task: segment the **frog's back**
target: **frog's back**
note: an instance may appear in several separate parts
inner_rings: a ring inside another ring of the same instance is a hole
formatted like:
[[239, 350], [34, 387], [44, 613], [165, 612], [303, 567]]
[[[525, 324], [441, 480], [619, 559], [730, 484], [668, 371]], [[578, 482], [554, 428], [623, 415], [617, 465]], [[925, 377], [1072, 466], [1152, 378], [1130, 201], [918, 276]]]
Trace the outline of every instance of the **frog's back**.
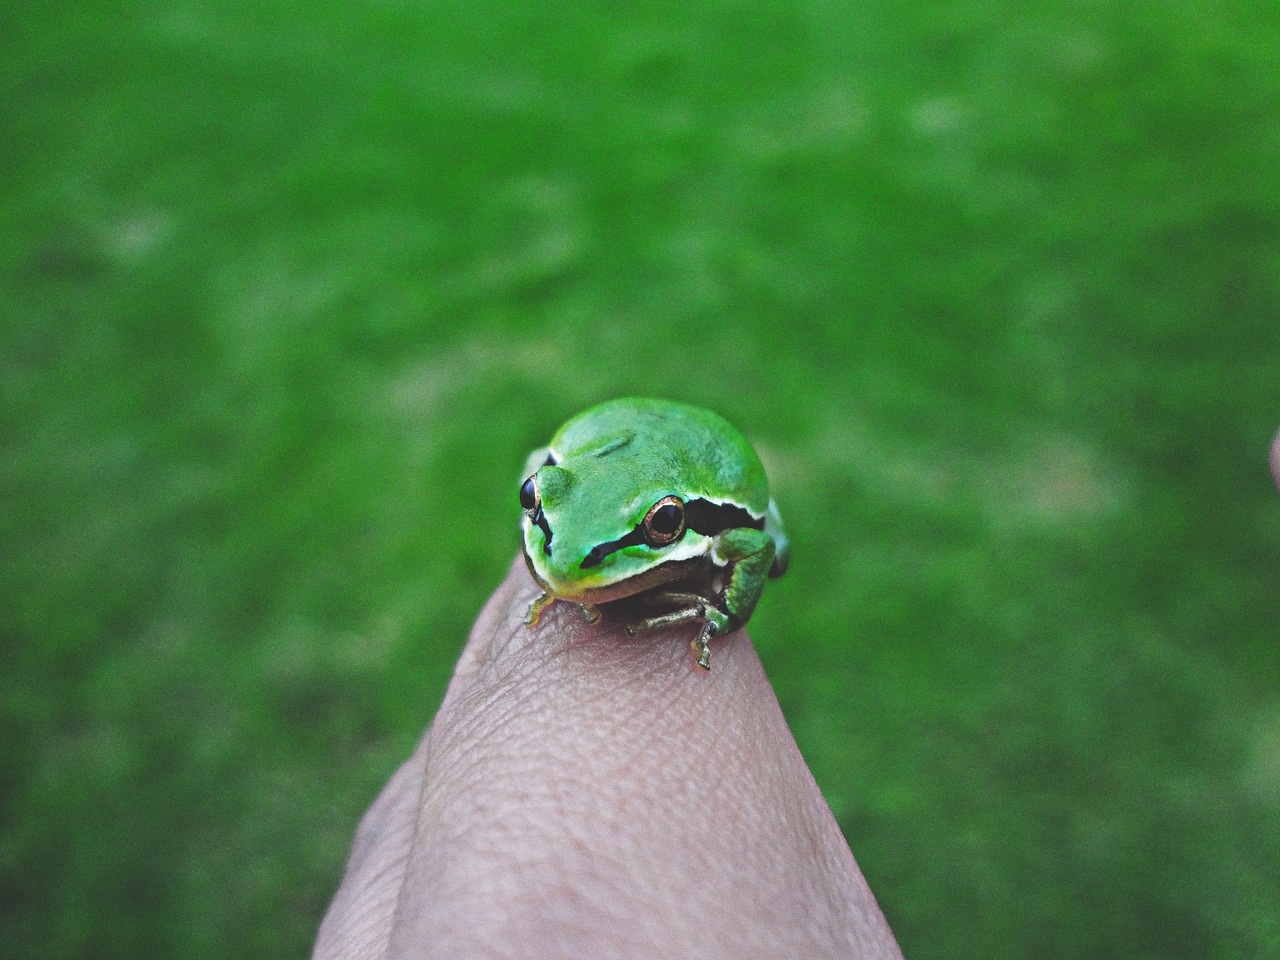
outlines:
[[595, 406], [566, 423], [551, 441], [550, 451], [558, 461], [578, 457], [638, 458], [645, 461], [645, 469], [667, 474], [689, 494], [718, 502], [731, 500], [759, 517], [764, 515], [769, 499], [767, 481], [759, 456], [740, 432], [720, 416], [702, 408], [666, 400], [643, 398], [621, 398]]

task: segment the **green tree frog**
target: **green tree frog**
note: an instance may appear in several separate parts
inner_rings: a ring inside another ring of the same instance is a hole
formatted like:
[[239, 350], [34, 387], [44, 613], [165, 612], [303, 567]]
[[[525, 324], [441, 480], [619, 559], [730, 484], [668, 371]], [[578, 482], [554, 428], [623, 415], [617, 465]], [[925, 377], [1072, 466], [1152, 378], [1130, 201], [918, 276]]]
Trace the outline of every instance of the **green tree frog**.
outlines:
[[709, 640], [744, 626], [754, 611], [767, 578], [785, 573], [790, 549], [758, 455], [742, 435], [720, 416], [698, 407], [657, 399], [624, 398], [597, 405], [565, 423], [545, 448], [531, 453], [520, 490], [524, 554], [529, 570], [544, 591], [529, 607], [526, 623], [534, 625], [547, 605], [558, 599], [578, 604], [589, 623], [599, 619], [596, 604], [640, 594], [656, 614], [625, 627], [632, 636], [672, 624], [701, 620], [702, 626], [692, 644], [698, 667], [710, 670]]

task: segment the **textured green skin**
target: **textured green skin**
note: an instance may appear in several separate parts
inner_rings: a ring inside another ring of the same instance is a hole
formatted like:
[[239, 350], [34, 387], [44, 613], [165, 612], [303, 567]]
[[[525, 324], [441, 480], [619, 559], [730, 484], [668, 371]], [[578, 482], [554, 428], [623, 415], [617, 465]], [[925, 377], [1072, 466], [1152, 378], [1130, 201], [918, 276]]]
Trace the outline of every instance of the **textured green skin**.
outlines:
[[[547, 447], [530, 455], [525, 477], [535, 475], [541, 506], [552, 533], [551, 556], [544, 553], [545, 534], [526, 512], [523, 523], [525, 557], [530, 569], [549, 597], [588, 605], [646, 592], [646, 600], [656, 606], [676, 607], [674, 611], [631, 626], [637, 632], [673, 622], [703, 619], [706, 638], [745, 625], [755, 608], [767, 578], [785, 572], [789, 550], [759, 457], [741, 434], [718, 415], [696, 407], [660, 400], [625, 398], [595, 406], [564, 424]], [[765, 529], [731, 528], [711, 537], [688, 530], [677, 543], [662, 548], [639, 543], [615, 551], [597, 566], [583, 570], [579, 565], [593, 547], [631, 534], [656, 502], [671, 494], [686, 502], [699, 498], [743, 508], [757, 518], [765, 517]], [[546, 602], [545, 598], [531, 610], [531, 621]], [[557, 460], [554, 466], [544, 465], [548, 452]]]

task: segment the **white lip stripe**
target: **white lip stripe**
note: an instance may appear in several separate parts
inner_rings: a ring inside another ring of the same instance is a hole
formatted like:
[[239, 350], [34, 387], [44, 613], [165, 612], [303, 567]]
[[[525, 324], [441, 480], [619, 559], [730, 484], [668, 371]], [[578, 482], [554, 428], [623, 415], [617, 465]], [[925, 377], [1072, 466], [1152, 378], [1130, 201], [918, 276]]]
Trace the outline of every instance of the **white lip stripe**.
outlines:
[[[610, 586], [626, 580], [640, 572], [671, 562], [680, 561], [708, 555], [715, 559], [712, 553], [712, 538], [696, 534], [688, 534], [678, 544], [638, 569], [631, 569], [625, 572], [618, 571], [617, 575], [601, 577], [583, 576], [581, 586], [598, 587]], [[535, 551], [529, 556], [540, 578], [554, 587], [561, 583], [552, 575], [545, 562], [545, 556], [540, 549]], [[526, 536], [529, 528], [527, 519], [525, 525]]]

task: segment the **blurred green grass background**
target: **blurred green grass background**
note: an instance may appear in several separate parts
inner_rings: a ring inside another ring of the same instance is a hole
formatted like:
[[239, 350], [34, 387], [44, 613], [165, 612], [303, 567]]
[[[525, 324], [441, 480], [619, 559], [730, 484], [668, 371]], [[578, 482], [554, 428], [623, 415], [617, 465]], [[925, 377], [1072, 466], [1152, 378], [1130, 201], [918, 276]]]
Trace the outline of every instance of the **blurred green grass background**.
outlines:
[[794, 542], [793, 572], [769, 588], [751, 629], [794, 732], [909, 958], [1252, 958], [1280, 956], [1280, 503], [1263, 466], [1280, 403], [1280, 11], [1262, 0], [705, 3], [104, 2], [1, 12], [0, 380], [0, 937], [15, 957], [304, 956], [340, 873], [357, 818], [430, 720], [470, 623], [517, 549], [515, 487], [524, 455], [571, 413], [615, 394], [656, 394], [711, 406], [745, 430], [762, 451]]

